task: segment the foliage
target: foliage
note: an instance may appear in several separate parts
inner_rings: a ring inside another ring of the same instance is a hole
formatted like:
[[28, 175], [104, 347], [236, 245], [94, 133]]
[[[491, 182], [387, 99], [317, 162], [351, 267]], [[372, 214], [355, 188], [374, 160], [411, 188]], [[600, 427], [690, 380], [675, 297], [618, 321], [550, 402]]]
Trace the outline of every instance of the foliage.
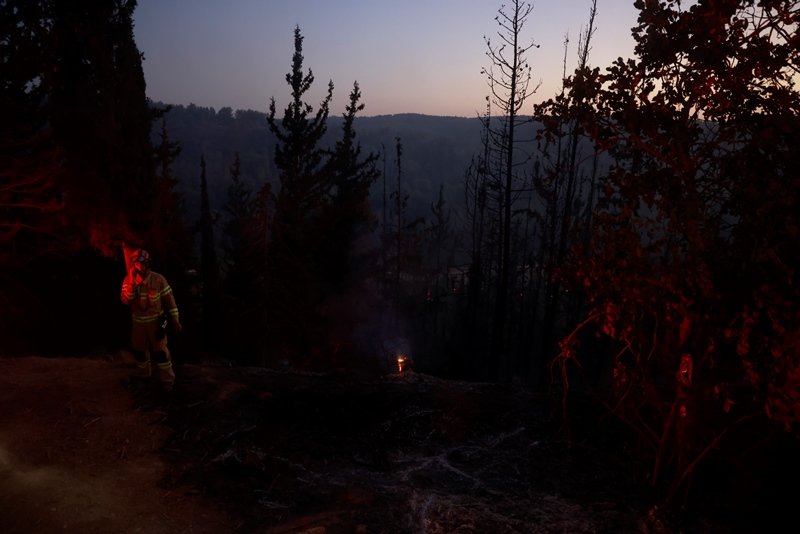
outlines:
[[219, 322], [221, 318], [220, 301], [220, 293], [221, 289], [217, 246], [214, 229], [217, 217], [212, 210], [208, 190], [205, 159], [201, 156], [200, 163], [200, 175], [201, 207], [199, 221], [200, 245], [200, 277], [202, 281], [203, 338], [210, 347], [215, 348], [220, 336]]
[[234, 161], [230, 168], [230, 180], [225, 210], [227, 217], [223, 227], [223, 250], [222, 314], [226, 345], [235, 360], [242, 363], [260, 363], [261, 344], [259, 340], [264, 318], [262, 303], [264, 299], [264, 277], [266, 245], [266, 213], [260, 209], [261, 199], [245, 186], [241, 179], [241, 161], [237, 152]]
[[[78, 337], [81, 345], [91, 341], [84, 331], [84, 324], [93, 323], [98, 309], [112, 308], [116, 291], [103, 295], [94, 284], [110, 281], [115, 287], [123, 269], [109, 260], [120, 253], [120, 243], [149, 244], [153, 239], [154, 211], [161, 195], [157, 181], [150, 131], [157, 114], [149, 108], [140, 55], [134, 41], [132, 15], [137, 3], [132, 0], [62, 2], [6, 0], [0, 3], [0, 54], [3, 124], [0, 136], [0, 255], [3, 259], [1, 285], [7, 299], [2, 311], [11, 310], [19, 321], [26, 315], [37, 316], [37, 326], [47, 317], [60, 327], [52, 337], [65, 347]], [[103, 316], [101, 331], [113, 332], [114, 313]], [[14, 322], [4, 319], [2, 324], [24, 338], [29, 327], [14, 329]], [[34, 277], [18, 276], [24, 266]], [[78, 309], [70, 291], [80, 294]]]
[[603, 353], [607, 380], [596, 391], [614, 414], [637, 433], [639, 458], [650, 460], [649, 481], [669, 498], [687, 490], [699, 464], [730, 447], [743, 446], [728, 437], [759, 438], [735, 430], [765, 416], [787, 431], [797, 432], [800, 415], [797, 389], [800, 372], [800, 324], [797, 268], [798, 190], [796, 146], [800, 140], [800, 98], [796, 78], [800, 65], [798, 33], [800, 10], [795, 1], [699, 1], [685, 11], [678, 0], [635, 3], [641, 14], [635, 31], [637, 59], [618, 60], [604, 72], [581, 70], [567, 82], [571, 99], [590, 102], [596, 113], [583, 124], [599, 149], [609, 150], [616, 162], [602, 180], [602, 194], [588, 251], [577, 250], [561, 275], [588, 298], [590, 309], [580, 328], [597, 336], [582, 336], [578, 330], [563, 340], [558, 364], [566, 389], [573, 369], [586, 367], [602, 342], [611, 347]]
[[[179, 180], [178, 189], [184, 198], [186, 213], [197, 214], [200, 205], [199, 192], [195, 182], [200, 154], [205, 154], [209, 184], [209, 196], [216, 205], [225, 205], [229, 181], [229, 168], [238, 151], [241, 162], [241, 180], [244, 186], [255, 193], [265, 181], [271, 182], [274, 190], [279, 190], [278, 174], [274, 162], [275, 138], [269, 129], [264, 112], [237, 110], [229, 121], [212, 109], [189, 105], [176, 105], [170, 107], [167, 126], [170, 138], [179, 141], [182, 149], [173, 166], [175, 174]], [[409, 196], [409, 216], [414, 218], [427, 215], [430, 201], [435, 199], [439, 184], [444, 182], [447, 199], [461, 198], [463, 169], [469, 164], [471, 155], [479, 145], [477, 138], [481, 127], [478, 118], [441, 117], [410, 114], [362, 117], [359, 113], [353, 122], [363, 153], [381, 153], [385, 147], [393, 146], [396, 136], [404, 140], [404, 161], [405, 187]], [[331, 114], [328, 118], [328, 127], [321, 141], [323, 146], [332, 149], [340, 139], [344, 120], [342, 116]], [[371, 187], [370, 202], [373, 212], [381, 213], [381, 187]], [[533, 129], [529, 124], [522, 137], [531, 138]]]
[[[272, 237], [268, 247], [268, 283], [269, 320], [272, 343], [283, 350], [308, 352], [320, 335], [316, 329], [319, 325], [311, 313], [318, 304], [320, 288], [313, 276], [314, 252], [322, 237], [315, 225], [330, 182], [323, 168], [324, 153], [319, 143], [326, 130], [326, 123], [334, 84], [329, 83], [326, 95], [315, 114], [311, 105], [303, 101], [304, 94], [312, 87], [314, 79], [313, 72], [303, 73], [302, 36], [297, 26], [294, 33], [294, 52], [291, 72], [286, 75], [286, 80], [291, 89], [291, 99], [279, 123], [276, 117], [276, 105], [274, 97], [270, 100], [268, 119], [270, 131], [276, 136], [275, 159], [280, 185], [277, 195]], [[299, 348], [290, 346], [298, 342], [299, 337], [303, 346]]]
[[[552, 276], [556, 269], [562, 267], [572, 243], [583, 238], [589, 227], [595, 194], [599, 155], [586, 142], [585, 123], [591, 119], [592, 110], [587, 98], [592, 97], [590, 92], [573, 90], [568, 93], [563, 84], [561, 91], [553, 98], [535, 107], [534, 117], [542, 124], [537, 134], [537, 156], [533, 179], [533, 185], [538, 202], [536, 223], [542, 226], [541, 239], [534, 262], [540, 264], [547, 275], [543, 281], [536, 280], [542, 286], [543, 312], [539, 328], [541, 332], [538, 368], [546, 365], [557, 351], [555, 340], [567, 333], [575, 324], [574, 310], [581, 305], [575, 294], [563, 292], [559, 278]], [[587, 26], [579, 36], [577, 74], [590, 71], [589, 58], [597, 13], [596, 0], [592, 0]], [[564, 46], [563, 77], [566, 78], [569, 37], [566, 36]], [[546, 373], [540, 371], [538, 381], [543, 384]]]
[[359, 86], [355, 83], [344, 119], [341, 141], [331, 150], [323, 148], [322, 142], [327, 129], [330, 102], [333, 94], [333, 83], [329, 81], [327, 93], [316, 112], [303, 98], [314, 82], [312, 71], [303, 72], [302, 36], [298, 26], [294, 33], [294, 51], [291, 72], [285, 76], [291, 91], [291, 98], [280, 121], [276, 120], [276, 102], [271, 98], [267, 120], [270, 130], [276, 139], [275, 160], [280, 186], [276, 196], [275, 209], [267, 252], [267, 323], [270, 329], [270, 342], [274, 350], [293, 358], [324, 359], [342, 343], [330, 335], [328, 307], [332, 291], [342, 293], [349, 272], [348, 265], [355, 241], [364, 233], [371, 219], [367, 202], [369, 188], [377, 175], [373, 167], [374, 156], [360, 157], [360, 147], [355, 141], [353, 122], [358, 111], [362, 109]]
[[0, 6], [1, 34], [5, 36], [0, 45], [0, 55], [2, 78], [0, 101], [0, 113], [4, 120], [0, 132], [0, 260], [7, 265], [19, 251], [11, 247], [12, 240], [27, 244], [34, 237], [29, 234], [38, 230], [46, 234], [44, 217], [64, 207], [57, 186], [59, 170], [57, 164], [61, 151], [54, 141], [52, 128], [47, 128], [47, 117], [42, 105], [47, 93], [40, 81], [35, 62], [20, 50], [33, 55], [38, 49], [36, 41], [46, 32], [44, 16], [38, 4], [28, 5], [24, 11], [12, 3], [3, 2]]
[[364, 109], [364, 104], [360, 103], [361, 93], [356, 81], [349, 97], [349, 103], [343, 118], [341, 139], [336, 142], [327, 164], [326, 172], [330, 174], [331, 186], [328, 202], [323, 206], [322, 223], [329, 231], [323, 244], [321, 260], [327, 265], [322, 273], [328, 290], [336, 293], [346, 290], [354, 277], [361, 277], [370, 271], [366, 267], [370, 261], [363, 249], [359, 250], [359, 240], [373, 232], [376, 221], [369, 202], [369, 190], [379, 175], [375, 166], [378, 156], [372, 152], [362, 157], [360, 144], [356, 140], [354, 122], [357, 113]]
[[184, 274], [191, 264], [192, 236], [184, 221], [185, 213], [184, 197], [178, 190], [179, 181], [175, 175], [173, 166], [182, 149], [179, 144], [171, 139], [168, 133], [166, 119], [162, 117], [158, 144], [153, 148], [156, 165], [156, 189], [154, 199], [152, 232], [148, 241], [151, 252], [158, 259], [159, 269], [171, 274], [171, 283], [184, 282], [178, 275]]
[[[223, 269], [226, 279], [235, 280], [245, 275], [239, 272], [255, 262], [248, 261], [248, 252], [250, 240], [248, 234], [248, 229], [252, 227], [256, 209], [256, 203], [251, 192], [241, 180], [241, 159], [237, 152], [230, 168], [230, 181], [227, 194], [227, 200], [224, 210], [228, 216], [223, 228], [224, 234], [222, 249], [224, 254], [223, 263]], [[233, 287], [239, 286], [237, 282], [232, 282]], [[240, 294], [238, 289], [233, 293]]]
[[151, 201], [154, 190], [149, 133], [152, 117], [147, 105], [140, 56], [133, 40], [131, 19], [136, 3], [132, 1], [109, 0], [99, 3], [3, 2], [3, 103], [8, 112], [3, 147], [16, 155], [2, 164], [11, 171], [4, 180], [14, 204], [2, 221], [9, 234], [30, 241], [35, 250], [75, 249], [88, 241], [108, 253], [113, 240], [130, 237], [129, 229], [136, 226], [141, 234], [147, 231]]

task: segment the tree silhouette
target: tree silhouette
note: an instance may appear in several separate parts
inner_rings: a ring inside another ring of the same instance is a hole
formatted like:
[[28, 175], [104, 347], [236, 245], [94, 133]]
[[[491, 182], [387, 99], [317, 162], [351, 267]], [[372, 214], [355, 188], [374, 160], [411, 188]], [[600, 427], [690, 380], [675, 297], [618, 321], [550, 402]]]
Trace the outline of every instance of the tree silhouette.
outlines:
[[133, 240], [147, 241], [151, 227], [155, 193], [155, 172], [150, 135], [153, 116], [146, 98], [140, 54], [134, 42], [132, 17], [136, 1], [107, 0], [96, 4], [89, 2], [68, 3], [58, 2], [52, 4], [52, 26], [47, 43], [57, 55], [58, 68], [45, 76], [49, 92], [48, 106], [52, 123], [59, 142], [65, 149], [63, 186], [70, 191], [69, 220], [65, 227], [89, 227], [95, 233], [129, 234]]
[[492, 216], [490, 197], [491, 182], [489, 172], [492, 150], [490, 135], [491, 117], [491, 102], [487, 95], [486, 111], [481, 118], [481, 134], [482, 152], [474, 157], [464, 174], [464, 217], [468, 225], [469, 247], [469, 281], [465, 314], [464, 329], [465, 346], [462, 352], [467, 360], [466, 367], [472, 375], [477, 375], [480, 367], [486, 363], [488, 346], [485, 333], [490, 328], [484, 324], [485, 318], [491, 316], [488, 307], [487, 288], [490, 284], [489, 276], [492, 270], [493, 260], [497, 255], [492, 252], [493, 245], [497, 246], [497, 218]]
[[223, 303], [226, 345], [230, 350], [230, 358], [240, 363], [260, 363], [262, 348], [259, 336], [264, 322], [263, 303], [265, 292], [264, 281], [266, 225], [261, 221], [259, 201], [241, 180], [241, 162], [238, 151], [230, 168], [230, 180], [225, 207], [226, 218], [222, 248], [224, 255], [223, 263], [224, 281]]
[[[648, 480], [670, 503], [681, 504], [704, 460], [724, 458], [725, 450], [751, 450], [755, 438], [775, 442], [781, 430], [796, 433], [800, 419], [797, 371], [800, 360], [797, 271], [798, 183], [796, 146], [800, 140], [800, 94], [793, 79], [800, 69], [800, 53], [796, 31], [800, 16], [798, 2], [700, 1], [685, 10], [677, 0], [635, 3], [641, 14], [635, 32], [637, 59], [618, 60], [604, 72], [580, 71], [567, 85], [576, 100], [590, 102], [597, 113], [583, 124], [599, 148], [608, 150], [616, 162], [600, 181], [601, 195], [589, 249], [575, 254], [569, 267], [573, 289], [583, 289], [591, 306], [581, 328], [609, 345], [599, 365], [608, 372], [608, 387], [597, 390], [610, 411], [634, 432], [637, 456], [650, 462]], [[596, 338], [578, 330], [563, 340], [559, 365], [566, 382], [576, 362], [588, 365], [601, 351], [581, 348]]]
[[426, 351], [448, 367], [460, 366], [461, 362], [455, 360], [449, 353], [450, 340], [452, 336], [461, 334], [463, 332], [453, 332], [452, 325], [455, 319], [455, 307], [451, 301], [461, 296], [466, 282], [459, 275], [451, 279], [451, 268], [455, 268], [455, 255], [459, 245], [459, 239], [452, 225], [452, 212], [445, 199], [444, 186], [440, 185], [437, 198], [430, 206], [430, 221], [426, 223], [423, 230], [422, 255], [422, 272], [425, 283], [425, 304], [424, 325]]
[[[26, 302], [3, 305], [4, 310], [40, 306], [64, 332], [53, 332], [64, 346], [83, 328], [71, 323], [83, 324], [99, 310], [114, 306], [96, 289], [107, 282], [116, 286], [119, 266], [106, 262], [119, 252], [120, 242], [146, 244], [151, 236], [157, 186], [150, 132], [154, 115], [147, 101], [140, 54], [134, 42], [132, 16], [136, 1], [112, 0], [93, 2], [8, 1], [0, 3], [2, 35], [0, 58], [3, 123], [0, 138], [0, 226], [3, 278], [13, 286], [28, 283], [10, 270], [26, 264], [33, 280]], [[82, 310], [62, 310], [72, 290], [81, 295]], [[104, 314], [100, 331], [115, 331], [106, 321], [117, 321], [115, 314]], [[25, 330], [15, 328], [12, 321], [0, 321], [23, 337]]]
[[158, 145], [154, 147], [154, 155], [156, 162], [156, 190], [154, 202], [152, 233], [148, 244], [154, 257], [158, 259], [159, 269], [170, 274], [170, 280], [173, 285], [184, 283], [183, 276], [190, 264], [192, 245], [192, 235], [184, 220], [184, 196], [177, 190], [179, 181], [174, 174], [172, 167], [181, 150], [179, 143], [171, 140], [167, 130], [166, 119], [162, 117]]
[[[354, 83], [344, 117], [342, 128], [342, 137], [335, 145], [328, 161], [326, 171], [330, 173], [331, 187], [328, 200], [325, 204], [323, 216], [330, 231], [323, 245], [323, 257], [325, 268], [319, 273], [325, 280], [330, 291], [338, 292], [344, 291], [351, 282], [350, 277], [356, 274], [358, 264], [368, 261], [363, 248], [357, 250], [359, 242], [373, 231], [375, 224], [375, 217], [369, 203], [369, 190], [379, 175], [375, 165], [379, 156], [371, 153], [362, 157], [360, 144], [356, 140], [356, 133], [354, 129], [356, 114], [364, 108], [364, 104], [360, 103], [361, 93], [358, 84]], [[367, 275], [362, 271], [361, 276]]]
[[408, 201], [408, 195], [403, 188], [403, 172], [402, 161], [403, 147], [401, 138], [395, 137], [396, 189], [389, 195], [394, 201], [393, 211], [394, 215], [393, 250], [393, 273], [391, 298], [393, 311], [392, 320], [396, 326], [400, 314], [401, 300], [401, 290], [400, 281], [408, 259], [406, 253], [408, 238], [406, 230], [407, 222], [406, 214]]
[[[597, 154], [586, 142], [585, 125], [592, 115], [591, 105], [585, 100], [592, 94], [573, 90], [567, 95], [567, 89], [563, 84], [559, 95], [535, 108], [535, 118], [543, 124], [538, 134], [539, 152], [538, 167], [534, 181], [535, 191], [541, 206], [542, 240], [537, 260], [546, 274], [543, 282], [544, 308], [539, 329], [541, 333], [537, 359], [538, 381], [545, 385], [548, 374], [544, 369], [557, 351], [555, 341], [575, 325], [575, 319], [568, 312], [567, 307], [574, 302], [575, 295], [563, 293], [559, 273], [575, 238], [580, 235], [580, 226], [586, 219], [578, 217], [580, 206], [588, 196], [593, 196], [594, 182], [586, 184], [588, 191], [582, 195], [584, 183], [594, 179], [597, 168]], [[597, 11], [596, 1], [592, 0], [588, 23], [581, 34], [578, 45], [578, 63], [575, 70], [580, 73], [591, 69], [588, 62]], [[567, 79], [567, 55], [569, 39], [566, 36], [562, 79]], [[591, 163], [591, 170], [587, 178], [584, 162], [587, 158]], [[589, 155], [582, 153], [587, 147], [590, 151]], [[591, 205], [587, 209], [591, 213]]]
[[[533, 9], [532, 5], [518, 0], [513, 0], [506, 11], [504, 6], [499, 9], [496, 20], [500, 29], [498, 33], [500, 44], [495, 46], [490, 39], [486, 38], [487, 53], [492, 65], [484, 69], [490, 88], [493, 103], [498, 106], [500, 125], [489, 129], [493, 150], [489, 157], [496, 158], [498, 165], [496, 178], [500, 249], [498, 260], [498, 271], [492, 331], [492, 353], [489, 358], [490, 374], [497, 378], [508, 353], [507, 321], [512, 264], [511, 255], [513, 203], [515, 199], [514, 188], [517, 178], [517, 146], [521, 140], [515, 136], [521, 123], [531, 120], [520, 114], [524, 104], [538, 86], [530, 87], [531, 68], [526, 58], [527, 51], [536, 46], [533, 42], [524, 45], [522, 38], [522, 32], [526, 22]], [[492, 168], [492, 161], [486, 161], [488, 165]]]
[[[279, 174], [280, 188], [277, 195], [272, 237], [268, 251], [268, 277], [271, 339], [285, 350], [307, 354], [321, 335], [313, 313], [319, 302], [320, 287], [313, 276], [314, 251], [321, 236], [315, 224], [318, 220], [322, 203], [330, 185], [330, 180], [324, 169], [324, 151], [321, 146], [333, 92], [333, 83], [329, 82], [327, 94], [314, 114], [312, 106], [302, 99], [314, 82], [313, 72], [303, 73], [302, 37], [299, 27], [294, 28], [294, 50], [291, 72], [286, 75], [286, 80], [291, 89], [291, 99], [279, 123], [276, 118], [276, 107], [274, 96], [270, 101], [267, 120], [270, 129], [278, 141], [275, 150], [275, 161]], [[299, 342], [300, 347], [291, 347]]]
[[[256, 208], [256, 203], [251, 192], [241, 180], [241, 160], [238, 151], [230, 168], [230, 182], [227, 192], [227, 201], [224, 208], [227, 218], [224, 227], [224, 237], [222, 248], [224, 253], [223, 270], [229, 282], [237, 279], [244, 274], [240, 271], [246, 268], [251, 263], [248, 259], [251, 244], [247, 230], [252, 226]], [[234, 282], [233, 287], [237, 286], [239, 282]], [[234, 292], [240, 294], [239, 290]]]
[[311, 71], [303, 72], [302, 37], [299, 27], [295, 27], [292, 69], [285, 77], [291, 89], [291, 100], [279, 122], [276, 118], [276, 102], [271, 98], [267, 119], [270, 130], [276, 137], [275, 160], [280, 186], [277, 196], [268, 249], [267, 299], [271, 343], [277, 351], [308, 361], [332, 350], [325, 310], [332, 291], [341, 290], [347, 277], [345, 270], [354, 242], [371, 216], [365, 203], [368, 189], [374, 180], [373, 155], [360, 160], [360, 146], [354, 141], [353, 119], [361, 108], [359, 87], [355, 83], [344, 118], [342, 138], [331, 150], [323, 146], [334, 82], [329, 81], [327, 93], [316, 112], [303, 98], [315, 79]]
[[199, 225], [200, 236], [201, 270], [200, 275], [202, 282], [203, 299], [202, 303], [204, 335], [205, 340], [213, 347], [220, 337], [220, 276], [214, 227], [216, 223], [216, 218], [211, 208], [207, 183], [205, 158], [201, 155], [200, 164], [200, 175], [201, 207]]

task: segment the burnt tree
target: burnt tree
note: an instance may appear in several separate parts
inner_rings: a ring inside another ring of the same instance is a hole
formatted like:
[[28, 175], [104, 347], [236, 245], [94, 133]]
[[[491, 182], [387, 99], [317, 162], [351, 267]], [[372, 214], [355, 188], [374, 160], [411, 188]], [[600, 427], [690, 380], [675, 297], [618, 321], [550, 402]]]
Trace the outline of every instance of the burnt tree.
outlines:
[[506, 11], [504, 5], [499, 11], [496, 20], [500, 28], [498, 32], [500, 43], [496, 44], [486, 37], [487, 54], [492, 66], [483, 69], [489, 84], [492, 103], [499, 109], [498, 125], [488, 127], [492, 150], [486, 163], [494, 181], [499, 248], [493, 317], [491, 332], [491, 353], [488, 358], [489, 375], [494, 378], [507, 373], [509, 351], [508, 328], [509, 304], [512, 270], [512, 221], [516, 199], [515, 188], [520, 178], [518, 170], [520, 164], [518, 145], [524, 141], [517, 137], [518, 127], [531, 119], [521, 114], [524, 103], [536, 90], [537, 86], [531, 87], [531, 69], [525, 54], [538, 45], [523, 40], [524, 26], [533, 9], [530, 4], [517, 0], [513, 0]]
[[[588, 249], [573, 255], [571, 287], [584, 292], [590, 306], [579, 328], [562, 341], [558, 368], [565, 371], [576, 361], [602, 370], [594, 390], [615, 418], [630, 430], [635, 457], [649, 465], [647, 480], [675, 512], [701, 493], [742, 491], [755, 501], [761, 492], [788, 507], [788, 498], [772, 490], [774, 483], [754, 484], [746, 478], [752, 453], [779, 449], [786, 436], [793, 442], [800, 427], [798, 385], [798, 266], [797, 230], [800, 201], [797, 169], [800, 137], [800, 98], [795, 79], [800, 66], [797, 26], [800, 21], [800, 8], [795, 1], [702, 0], [685, 10], [677, 0], [635, 3], [640, 12], [635, 32], [637, 58], [617, 61], [604, 72], [582, 71], [568, 82], [569, 93], [590, 104], [597, 113], [583, 123], [599, 149], [607, 150], [615, 163], [600, 178], [600, 196]], [[708, 475], [720, 472], [738, 473], [723, 480]], [[573, 376], [563, 371], [565, 386]], [[746, 507], [729, 512], [746, 514]]]

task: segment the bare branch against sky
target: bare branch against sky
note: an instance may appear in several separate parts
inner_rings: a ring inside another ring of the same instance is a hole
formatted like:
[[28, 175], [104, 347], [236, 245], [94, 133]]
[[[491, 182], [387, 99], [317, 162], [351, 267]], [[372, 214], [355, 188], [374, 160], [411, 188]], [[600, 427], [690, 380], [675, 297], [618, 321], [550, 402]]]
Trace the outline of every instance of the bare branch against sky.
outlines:
[[[292, 0], [223, 2], [218, 0], [139, 0], [135, 16], [135, 38], [145, 58], [144, 65], [148, 96], [161, 102], [265, 111], [271, 96], [282, 105], [285, 98], [284, 75], [288, 73], [295, 25], [299, 25], [305, 37], [305, 64], [314, 71], [321, 92], [332, 79], [336, 87], [331, 111], [338, 114], [345, 108], [348, 90], [358, 80], [366, 106], [364, 116], [410, 112], [416, 113], [473, 117], [482, 112], [487, 90], [481, 69], [485, 61], [484, 36], [496, 31], [494, 18], [502, 2], [489, 0], [394, 0]], [[560, 84], [564, 34], [578, 35], [587, 22], [590, 0], [536, 0], [525, 38], [542, 45], [530, 57], [534, 79], [543, 81], [534, 101], [552, 97]], [[632, 55], [631, 28], [637, 23], [633, 0], [600, 0], [591, 60], [602, 68], [618, 57]], [[570, 51], [570, 61], [577, 61], [577, 51]]]

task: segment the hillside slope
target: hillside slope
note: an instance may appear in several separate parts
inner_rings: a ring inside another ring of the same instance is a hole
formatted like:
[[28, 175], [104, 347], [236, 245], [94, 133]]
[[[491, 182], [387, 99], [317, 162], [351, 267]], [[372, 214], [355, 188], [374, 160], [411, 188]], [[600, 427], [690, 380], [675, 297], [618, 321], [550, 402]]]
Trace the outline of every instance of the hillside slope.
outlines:
[[157, 410], [145, 411], [135, 407], [134, 400], [124, 386], [130, 371], [125, 365], [102, 360], [37, 358], [0, 359], [0, 476], [0, 531], [5, 533], [72, 532], [79, 533], [139, 532], [158, 533], [192, 532], [205, 533], [232, 531], [235, 523], [212, 503], [193, 492], [164, 484], [170, 468], [163, 455], [163, 447], [171, 431], [163, 422], [165, 412]]
[[0, 493], [0, 531], [6, 533], [67, 532], [86, 533], [119, 532], [409, 533], [496, 532], [669, 532], [645, 512], [648, 507], [612, 456], [583, 446], [567, 450], [550, 436], [544, 418], [547, 402], [517, 387], [444, 381], [412, 372], [377, 376], [298, 373], [207, 365], [178, 365], [176, 389], [167, 397], [154, 385], [133, 380], [124, 354], [100, 359], [49, 358], [0, 358]]

